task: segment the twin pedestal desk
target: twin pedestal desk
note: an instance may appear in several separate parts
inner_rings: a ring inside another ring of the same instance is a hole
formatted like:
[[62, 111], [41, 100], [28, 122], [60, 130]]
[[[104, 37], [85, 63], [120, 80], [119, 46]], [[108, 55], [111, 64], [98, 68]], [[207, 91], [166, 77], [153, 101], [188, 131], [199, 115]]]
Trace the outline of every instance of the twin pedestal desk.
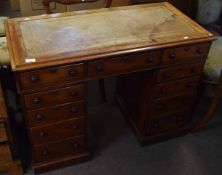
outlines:
[[15, 72], [18, 89], [23, 107], [25, 121], [29, 138], [34, 171], [38, 173], [88, 159], [90, 154], [87, 148], [86, 122], [87, 118], [86, 93], [86, 84], [88, 80], [113, 76], [117, 76], [116, 101], [131, 125], [138, 139], [142, 143], [154, 141], [176, 136], [188, 132], [192, 115], [193, 108], [197, 95], [201, 73], [212, 41], [215, 37], [168, 3], [153, 4], [84, 11], [10, 19], [6, 25], [8, 43], [11, 59], [12, 70]]

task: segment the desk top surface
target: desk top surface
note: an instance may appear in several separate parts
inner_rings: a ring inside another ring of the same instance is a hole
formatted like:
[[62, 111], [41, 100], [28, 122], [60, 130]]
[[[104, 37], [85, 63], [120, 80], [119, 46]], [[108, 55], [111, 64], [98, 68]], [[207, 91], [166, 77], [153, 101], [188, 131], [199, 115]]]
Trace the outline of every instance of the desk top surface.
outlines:
[[147, 50], [159, 48], [169, 45], [173, 45], [187, 43], [192, 41], [205, 40], [212, 40], [214, 36], [184, 15], [174, 7], [168, 3], [158, 3], [156, 4], [142, 5], [104, 9], [64, 13], [57, 14], [36, 16], [27, 18], [16, 18], [8, 20], [6, 27], [12, 66], [13, 71], [24, 70], [54, 65], [88, 60], [106, 56], [116, 55], [124, 53], [129, 53], [141, 50]]

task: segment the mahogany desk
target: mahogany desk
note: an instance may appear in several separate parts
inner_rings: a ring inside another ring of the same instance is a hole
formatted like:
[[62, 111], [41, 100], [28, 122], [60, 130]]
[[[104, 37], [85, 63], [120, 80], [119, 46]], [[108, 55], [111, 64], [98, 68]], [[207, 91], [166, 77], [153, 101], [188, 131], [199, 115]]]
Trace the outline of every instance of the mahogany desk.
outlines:
[[36, 172], [41, 172], [63, 166], [72, 163], [86, 160], [90, 155], [87, 148], [86, 121], [87, 115], [85, 86], [88, 80], [117, 75], [117, 84], [116, 99], [119, 105], [129, 120], [138, 138], [141, 143], [163, 139], [186, 133], [189, 128], [192, 111], [203, 66], [214, 36], [184, 15], [168, 3], [153, 4], [85, 11], [38, 16], [27, 18], [17, 18], [8, 20], [6, 27], [12, 66], [17, 78], [18, 91], [21, 97], [32, 156], [33, 167]]

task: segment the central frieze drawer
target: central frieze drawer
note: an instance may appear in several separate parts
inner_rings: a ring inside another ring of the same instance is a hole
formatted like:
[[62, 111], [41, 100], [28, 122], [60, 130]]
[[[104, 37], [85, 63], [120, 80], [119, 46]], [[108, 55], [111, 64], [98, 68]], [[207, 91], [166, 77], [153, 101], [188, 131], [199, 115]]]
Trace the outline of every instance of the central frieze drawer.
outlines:
[[59, 105], [51, 107], [46, 108], [42, 108], [35, 110], [30, 110], [26, 112], [26, 119], [30, 127], [31, 126], [36, 126], [48, 124], [55, 122], [69, 119], [74, 118], [76, 118], [84, 116], [84, 102], [82, 101], [78, 102]]
[[31, 94], [23, 96], [26, 108], [32, 108], [43, 107], [61, 104], [64, 103], [72, 102], [82, 100], [84, 97], [84, 85], [82, 84], [80, 85], [78, 85], [70, 87], [63, 88], [52, 90], [45, 91]]
[[44, 69], [36, 70], [27, 72], [23, 72], [19, 74], [20, 80], [20, 88], [23, 89], [38, 89], [41, 87], [46, 87], [50, 86], [59, 85], [62, 83], [68, 83], [76, 81], [80, 81], [83, 80], [84, 76], [84, 64], [82, 63], [78, 64], [75, 64], [64, 66], [53, 67]]
[[7, 137], [6, 130], [4, 123], [0, 123], [0, 142], [4, 142], [7, 141]]
[[131, 71], [141, 70], [146, 69], [155, 65], [157, 65], [160, 63], [161, 55], [162, 55], [160, 51], [156, 51], [156, 52], [145, 53], [136, 55], [124, 56], [123, 56], [119, 58], [108, 59], [99, 61], [95, 61], [89, 62], [88, 67], [88, 77], [91, 78], [103, 76], [107, 75], [111, 75], [123, 73]]
[[79, 136], [71, 139], [68, 139], [57, 142], [47, 144], [43, 144], [36, 146], [34, 146], [33, 151], [33, 153], [34, 161], [38, 162], [50, 160], [63, 156], [67, 156], [67, 155], [71, 156], [71, 154], [75, 154], [83, 152], [86, 148], [85, 143], [85, 137], [83, 136]]
[[162, 63], [165, 64], [175, 63], [179, 62], [188, 61], [192, 61], [200, 59], [205, 59], [210, 47], [210, 43], [200, 43], [202, 44], [188, 45], [186, 46], [173, 48], [167, 49], [164, 50], [163, 55]]
[[164, 99], [162, 99], [154, 100], [153, 106], [152, 109], [152, 115], [155, 116], [164, 115], [169, 113], [176, 112], [176, 111], [189, 108], [193, 103], [193, 102], [195, 95], [194, 93], [189, 93], [191, 94], [185, 94], [172, 97]]
[[180, 80], [167, 83], [163, 83], [156, 85], [155, 90], [155, 98], [160, 98], [185, 92], [192, 92], [196, 91], [199, 81], [199, 77], [193, 77], [195, 78], [191, 78]]
[[36, 144], [45, 143], [53, 141], [61, 140], [67, 138], [84, 134], [85, 128], [85, 122], [84, 118], [77, 118], [79, 119], [75, 119], [67, 120], [63, 122], [59, 122], [55, 124], [46, 125], [38, 127], [34, 127], [29, 129], [30, 135], [31, 140], [32, 144]]
[[202, 70], [203, 64], [204, 63], [197, 63], [195, 64], [191, 64], [176, 66], [168, 68], [165, 68], [158, 71], [157, 76], [157, 82], [162, 82], [172, 80], [174, 80], [187, 77], [196, 76], [200, 74]]

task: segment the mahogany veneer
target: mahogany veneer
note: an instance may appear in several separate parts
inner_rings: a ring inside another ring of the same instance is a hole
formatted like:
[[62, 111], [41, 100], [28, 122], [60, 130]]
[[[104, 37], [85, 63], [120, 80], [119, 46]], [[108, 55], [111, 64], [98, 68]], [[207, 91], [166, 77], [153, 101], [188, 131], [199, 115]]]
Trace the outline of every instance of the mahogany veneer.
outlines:
[[203, 67], [212, 41], [215, 37], [168, 3], [158, 3], [154, 4], [75, 12], [11, 19], [7, 21], [6, 29], [11, 59], [12, 68], [17, 78], [18, 90], [21, 96], [32, 155], [33, 167], [36, 172], [42, 172], [88, 159], [90, 155], [87, 148], [87, 141], [86, 122], [87, 116], [85, 102], [86, 98], [85, 85], [87, 81], [98, 78], [117, 75], [117, 83], [116, 100], [135, 132], [137, 137], [141, 143], [149, 143], [153, 141], [157, 141], [187, 133], [190, 127], [191, 113], [199, 86], [199, 82]]

